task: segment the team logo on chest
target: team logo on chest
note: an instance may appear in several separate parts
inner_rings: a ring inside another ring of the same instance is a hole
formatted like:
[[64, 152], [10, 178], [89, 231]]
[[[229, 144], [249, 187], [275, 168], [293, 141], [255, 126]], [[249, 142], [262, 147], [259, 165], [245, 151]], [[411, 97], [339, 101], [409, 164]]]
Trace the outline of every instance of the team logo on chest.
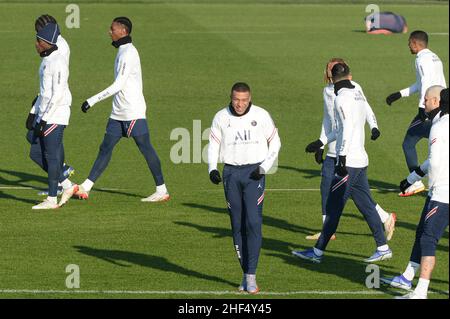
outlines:
[[256, 126], [257, 124], [257, 123], [254, 119], [251, 123], [252, 126]]
[[244, 130], [240, 131], [237, 131], [235, 137], [235, 141], [239, 141], [237, 140], [243, 141], [247, 141], [251, 140], [250, 130]]

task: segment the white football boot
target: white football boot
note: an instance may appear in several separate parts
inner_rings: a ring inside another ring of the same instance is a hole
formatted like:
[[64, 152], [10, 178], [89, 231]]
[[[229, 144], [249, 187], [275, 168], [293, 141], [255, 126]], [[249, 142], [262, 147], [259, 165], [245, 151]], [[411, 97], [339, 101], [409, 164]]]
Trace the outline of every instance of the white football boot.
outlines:
[[47, 199], [44, 200], [44, 201], [39, 204], [36, 205], [31, 208], [34, 210], [40, 210], [51, 209], [55, 209], [59, 208], [59, 205], [50, 201]]
[[405, 193], [400, 192], [399, 195], [401, 197], [407, 197], [412, 196], [421, 192], [425, 191], [425, 185], [421, 182], [423, 181], [417, 181], [406, 189], [405, 192]]
[[427, 295], [420, 295], [414, 291], [411, 292], [405, 295], [401, 296], [396, 296], [395, 299], [427, 299]]
[[62, 206], [67, 203], [70, 198], [76, 193], [79, 191], [79, 185], [75, 184], [69, 188], [64, 190], [60, 201], [59, 206]]
[[144, 202], [165, 202], [169, 200], [170, 199], [170, 195], [167, 193], [162, 193], [156, 192], [151, 195], [145, 198], [142, 198], [141, 201]]
[[246, 277], [246, 281], [247, 289], [246, 289], [249, 294], [257, 294], [260, 290], [256, 282], [256, 275], [254, 274], [247, 274]]

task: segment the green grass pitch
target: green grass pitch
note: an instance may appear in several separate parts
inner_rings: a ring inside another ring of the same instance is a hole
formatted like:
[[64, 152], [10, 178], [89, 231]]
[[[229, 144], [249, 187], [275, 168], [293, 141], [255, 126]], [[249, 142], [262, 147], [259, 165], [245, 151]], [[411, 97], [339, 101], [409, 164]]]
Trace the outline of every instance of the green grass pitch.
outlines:
[[[1, 100], [0, 215], [0, 298], [255, 298], [234, 293], [241, 280], [241, 271], [235, 256], [222, 188], [209, 183], [206, 163], [173, 164], [169, 153], [176, 142], [169, 137], [174, 128], [187, 128], [191, 133], [191, 153], [193, 142], [193, 120], [201, 120], [202, 130], [209, 127], [214, 114], [228, 103], [230, 86], [237, 81], [246, 81], [252, 86], [254, 103], [268, 109], [277, 124], [282, 142], [278, 172], [268, 177], [264, 208], [263, 243], [258, 270], [258, 282], [263, 293], [256, 298], [389, 298], [401, 292], [386, 288], [366, 289], [366, 265], [360, 260], [372, 254], [375, 248], [369, 229], [353, 203], [349, 202], [339, 226], [336, 240], [330, 243], [325, 260], [316, 266], [291, 257], [291, 250], [312, 246], [304, 237], [321, 229], [319, 165], [304, 150], [305, 145], [319, 136], [322, 113], [323, 68], [329, 57], [344, 57], [351, 66], [354, 80], [361, 84], [377, 116], [382, 135], [375, 143], [367, 138], [366, 147], [370, 158], [369, 177], [375, 200], [387, 210], [398, 213], [398, 225], [391, 246], [395, 258], [380, 264], [381, 275], [395, 275], [403, 271], [408, 259], [425, 196], [400, 199], [393, 190], [407, 173], [401, 145], [405, 131], [417, 108], [417, 96], [403, 99], [389, 108], [384, 102], [386, 95], [414, 83], [413, 58], [407, 47], [407, 35], [370, 36], [362, 32], [366, 4], [313, 3], [304, 4], [249, 1], [245, 4], [173, 1], [169, 3], [88, 3], [79, 0], [81, 25], [78, 30], [65, 28], [65, 3], [5, 3], [0, 0], [0, 33], [2, 40], [0, 71]], [[111, 99], [98, 104], [85, 115], [79, 108], [83, 101], [112, 83], [115, 51], [107, 34], [112, 17], [128, 15], [134, 23], [132, 36], [141, 58], [148, 119], [152, 141], [161, 159], [172, 201], [155, 205], [139, 202], [154, 191], [154, 184], [143, 158], [132, 141], [123, 139], [115, 149], [111, 163], [97, 183], [88, 201], [71, 200], [62, 210], [35, 213], [30, 207], [39, 201], [36, 190], [46, 188], [46, 175], [29, 159], [24, 124], [31, 101], [39, 90], [38, 70], [40, 59], [34, 49], [34, 19], [43, 12], [56, 16], [71, 47], [70, 86], [73, 97], [71, 122], [65, 132], [66, 161], [76, 168], [74, 182], [82, 182], [87, 176], [97, 154], [111, 108]], [[423, 29], [430, 33], [430, 46], [443, 60], [448, 81], [449, 51], [448, 2], [438, 1], [428, 4], [400, 1], [395, 5], [381, 2], [381, 10], [398, 12], [406, 17], [410, 30]], [[430, 298], [448, 298], [449, 274], [448, 229], [437, 248], [437, 264], [432, 278]], [[80, 267], [80, 290], [66, 288], [66, 267], [71, 263]], [[426, 141], [419, 143], [420, 160], [424, 160], [427, 150]]]

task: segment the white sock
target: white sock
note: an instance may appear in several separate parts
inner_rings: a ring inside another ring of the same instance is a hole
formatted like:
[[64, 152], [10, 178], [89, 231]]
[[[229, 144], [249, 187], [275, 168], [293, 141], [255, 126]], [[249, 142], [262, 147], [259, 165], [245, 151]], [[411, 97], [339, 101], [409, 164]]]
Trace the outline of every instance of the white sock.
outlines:
[[246, 280], [249, 281], [255, 281], [256, 279], [256, 274], [246, 274]]
[[410, 261], [407, 266], [404, 273], [402, 274], [407, 280], [412, 281], [414, 278], [417, 271], [420, 267], [420, 264]]
[[379, 215], [382, 222], [383, 223], [387, 222], [386, 221], [389, 217], [389, 213], [388, 213], [385, 211], [377, 204], [375, 208], [376, 208], [378, 215]]
[[430, 280], [425, 279], [420, 277], [417, 285], [415, 289], [415, 291], [418, 295], [423, 296], [427, 296], [428, 289], [430, 281]]
[[315, 254], [318, 256], [322, 256], [324, 253], [323, 251], [314, 247], [313, 249]]
[[161, 184], [163, 185], [156, 186], [156, 192], [160, 194], [165, 194], [167, 193], [167, 189], [165, 184]]
[[385, 251], [389, 250], [389, 246], [386, 244], [378, 247], [377, 246], [377, 250], [380, 251]]
[[61, 185], [63, 188], [65, 190], [71, 187], [72, 186], [72, 182], [68, 179], [65, 179], [61, 184]]
[[322, 215], [322, 219], [323, 223], [324, 224], [326, 217], [326, 215]]
[[81, 185], [84, 190], [88, 192], [91, 190], [94, 184], [95, 183], [88, 179], [86, 179]]
[[48, 196], [47, 199], [48, 201], [54, 204], [57, 204], [57, 199], [56, 195], [55, 197]]

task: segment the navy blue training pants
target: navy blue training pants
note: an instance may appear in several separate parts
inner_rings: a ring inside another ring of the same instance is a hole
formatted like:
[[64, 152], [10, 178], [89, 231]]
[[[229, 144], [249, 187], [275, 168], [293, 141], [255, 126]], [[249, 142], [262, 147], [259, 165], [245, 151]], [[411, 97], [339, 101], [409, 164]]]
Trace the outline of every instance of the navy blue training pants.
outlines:
[[331, 237], [336, 231], [343, 210], [348, 199], [351, 197], [358, 209], [363, 215], [371, 230], [378, 247], [386, 244], [383, 225], [379, 216], [375, 208], [374, 202], [371, 195], [366, 172], [368, 167], [360, 168], [355, 168], [347, 167], [348, 175], [344, 177], [335, 176], [326, 205], [326, 218], [319, 238], [315, 246], [318, 249], [325, 250], [328, 243]]
[[406, 160], [409, 171], [412, 172], [415, 168], [419, 166], [418, 157], [416, 149], [416, 144], [423, 138], [428, 138], [430, 133], [432, 122], [428, 120], [423, 122], [418, 115], [412, 120], [410, 125], [404, 138], [402, 146]]
[[415, 242], [411, 254], [410, 261], [420, 264], [422, 256], [435, 256], [435, 253], [438, 242], [443, 235], [449, 223], [449, 204], [435, 201], [431, 201], [430, 197], [427, 197], [422, 213], [420, 221], [416, 231]]
[[247, 274], [256, 274], [256, 270], [262, 243], [262, 215], [265, 185], [265, 176], [258, 181], [250, 179], [251, 172], [258, 168], [260, 164], [250, 164], [252, 165], [235, 166], [225, 165], [223, 171], [223, 177], [225, 196], [230, 216], [233, 239], [234, 246], [243, 272]]
[[[40, 167], [46, 172], [48, 172], [48, 164], [43, 152], [43, 146], [40, 142], [40, 139], [34, 137], [34, 133], [33, 130], [29, 130], [26, 136], [27, 140], [30, 144], [30, 151], [29, 155], [32, 160]], [[58, 180], [59, 184], [67, 178], [64, 173], [70, 166], [63, 164]], [[64, 147], [63, 142], [60, 149], [60, 157], [64, 164], [65, 156], [64, 151]]]
[[156, 152], [151, 143], [146, 119], [140, 119], [129, 121], [121, 121], [109, 119], [103, 141], [100, 147], [98, 155], [89, 175], [88, 179], [94, 182], [99, 178], [106, 168], [110, 161], [114, 147], [122, 137], [132, 137], [145, 159], [154, 179], [156, 186], [165, 184], [161, 168], [161, 164]]
[[64, 180], [63, 173], [64, 154], [63, 145], [63, 135], [65, 127], [64, 125], [51, 124], [47, 124], [44, 129], [44, 137], [35, 137], [32, 130], [28, 132], [27, 137], [31, 145], [30, 150], [30, 157], [41, 167], [48, 173], [49, 196], [56, 197], [57, 195], [58, 182]]

